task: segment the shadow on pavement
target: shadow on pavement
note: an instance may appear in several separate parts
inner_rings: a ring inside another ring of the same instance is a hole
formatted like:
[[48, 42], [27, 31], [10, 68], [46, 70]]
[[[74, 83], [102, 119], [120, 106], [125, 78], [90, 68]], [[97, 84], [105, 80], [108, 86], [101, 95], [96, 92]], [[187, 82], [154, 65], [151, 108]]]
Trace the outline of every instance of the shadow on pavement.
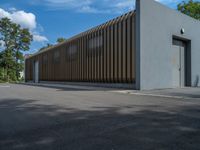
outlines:
[[[172, 111], [164, 109], [160, 106], [140, 106], [114, 107], [93, 107], [92, 110], [80, 110], [58, 106], [39, 104], [38, 105], [36, 100], [5, 99], [0, 101], [0, 150], [131, 150], [136, 149], [141, 150], [149, 149], [169, 150], [185, 149], [200, 149], [200, 107], [194, 105], [176, 108], [176, 109]], [[134, 111], [137, 107], [141, 107], [140, 110]], [[154, 109], [160, 107], [159, 109]]]

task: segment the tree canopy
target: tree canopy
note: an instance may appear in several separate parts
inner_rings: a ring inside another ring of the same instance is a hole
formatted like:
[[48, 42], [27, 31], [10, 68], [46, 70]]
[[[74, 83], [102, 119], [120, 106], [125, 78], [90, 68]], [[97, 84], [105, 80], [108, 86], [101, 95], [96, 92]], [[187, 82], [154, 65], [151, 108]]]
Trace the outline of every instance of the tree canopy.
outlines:
[[57, 39], [57, 43], [61, 43], [65, 41], [66, 41], [66, 39], [62, 37], [61, 37]]
[[183, 13], [196, 19], [200, 20], [200, 2], [198, 1], [188, 0], [190, 1], [186, 2], [184, 1], [179, 4], [178, 3], [178, 7], [177, 5], [179, 11]]
[[[39, 49], [39, 51], [42, 51], [53, 46], [53, 44], [47, 43], [46, 45]], [[57, 38], [56, 42], [58, 43], [62, 43], [62, 42], [66, 41], [66, 39], [62, 37], [58, 38]]]
[[[11, 21], [10, 19], [6, 18], [2, 18], [0, 21], [0, 43], [4, 43], [1, 46], [2, 51], [0, 53], [0, 68], [1, 72], [0, 75], [3, 74], [3, 75], [6, 79], [7, 81], [12, 80], [18, 80], [20, 72], [23, 70], [24, 66], [24, 62], [23, 51], [28, 51], [30, 47], [29, 47], [33, 38], [28, 29], [22, 28], [21, 27], [21, 26], [12, 22]], [[2, 78], [1, 75], [0, 78]], [[3, 69], [3, 73], [2, 72]]]

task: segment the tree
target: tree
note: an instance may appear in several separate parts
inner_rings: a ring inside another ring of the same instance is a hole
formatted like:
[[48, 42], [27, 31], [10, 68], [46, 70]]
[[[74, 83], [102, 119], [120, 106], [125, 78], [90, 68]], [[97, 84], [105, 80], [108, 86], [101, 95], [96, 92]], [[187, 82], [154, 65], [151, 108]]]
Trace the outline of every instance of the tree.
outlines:
[[30, 48], [30, 46], [32, 39], [33, 38], [28, 29], [21, 29], [19, 25], [13, 24], [12, 41], [13, 39], [13, 49], [15, 58], [16, 66], [16, 75], [17, 79], [19, 79], [20, 71], [22, 71], [24, 68], [24, 62], [23, 51], [28, 51]]
[[9, 73], [11, 72], [10, 68], [14, 66], [12, 66], [13, 64], [13, 60], [14, 60], [12, 56], [13, 54], [12, 55], [11, 39], [12, 25], [9, 19], [8, 18], [4, 18], [0, 20], [0, 40], [4, 42], [4, 47], [5, 49], [1, 52], [0, 57], [1, 55], [0, 62], [1, 67], [3, 67], [5, 72], [4, 73], [6, 76], [8, 81], [9, 77]]
[[28, 50], [32, 40], [32, 36], [29, 31], [30, 30], [21, 28], [21, 26], [14, 23], [9, 19], [7, 18], [2, 18], [0, 21], [0, 41], [3, 41], [4, 45], [3, 51], [0, 54], [0, 66], [4, 68], [7, 79], [8, 81], [9, 79], [14, 80], [19, 79], [19, 74], [23, 69], [23, 51], [27, 51]]
[[200, 20], [200, 2], [191, 0], [190, 0], [187, 2], [183, 1], [182, 3], [178, 4], [178, 6], [177, 6], [179, 11], [183, 13], [196, 19]]
[[66, 39], [61, 37], [62, 38], [58, 38], [57, 41], [57, 43], [61, 43], [65, 41], [66, 41]]

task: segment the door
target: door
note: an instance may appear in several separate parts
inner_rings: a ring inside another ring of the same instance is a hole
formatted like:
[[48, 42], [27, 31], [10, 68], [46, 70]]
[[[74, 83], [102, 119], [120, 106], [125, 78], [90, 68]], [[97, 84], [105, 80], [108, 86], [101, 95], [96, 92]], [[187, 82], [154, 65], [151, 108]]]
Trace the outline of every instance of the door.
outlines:
[[185, 44], [181, 41], [175, 41], [173, 47], [172, 58], [173, 56], [172, 61], [172, 81], [173, 87], [184, 87], [185, 85]]
[[180, 87], [184, 87], [185, 85], [185, 46], [180, 46]]
[[37, 83], [39, 82], [39, 61], [36, 61], [34, 67], [34, 80], [35, 78], [34, 82]]

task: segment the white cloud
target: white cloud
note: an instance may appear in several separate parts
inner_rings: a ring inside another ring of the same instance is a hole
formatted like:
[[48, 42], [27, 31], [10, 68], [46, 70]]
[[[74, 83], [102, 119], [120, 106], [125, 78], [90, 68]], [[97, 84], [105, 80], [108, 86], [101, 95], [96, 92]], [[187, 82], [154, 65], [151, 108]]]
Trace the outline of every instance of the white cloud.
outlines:
[[[50, 10], [66, 9], [71, 10], [76, 12], [89, 13], [120, 13], [126, 12], [130, 10], [133, 10], [135, 6], [135, 0], [35, 0], [35, 4], [41, 5], [45, 5]], [[157, 1], [164, 4], [169, 6], [174, 7], [178, 4], [177, 3], [181, 2], [183, 0], [155, 0]]]
[[0, 8], [0, 18], [1, 18], [5, 17], [10, 18], [10, 13]]
[[20, 11], [14, 10], [12, 7], [12, 11], [8, 12], [10, 11], [5, 11], [5, 10], [0, 8], [0, 18], [6, 17], [10, 19], [12, 21], [16, 23], [21, 25], [22, 27], [27, 28], [31, 30], [35, 29], [37, 25], [36, 20], [36, 16], [32, 13], [28, 13], [24, 11]]
[[134, 9], [135, 5], [135, 1], [133, 0], [122, 0], [124, 1], [120, 0], [118, 1], [112, 5], [113, 9], [117, 12], [122, 13], [125, 11], [129, 11]]
[[119, 13], [127, 11], [134, 8], [135, 0], [96, 0], [40, 0], [42, 1], [38, 1], [38, 5], [45, 5], [50, 10], [67, 9], [72, 10], [76, 12], [89, 13]]
[[31, 30], [36, 28], [37, 24], [36, 22], [36, 18], [34, 14], [30, 13], [27, 13], [23, 11], [18, 11], [14, 12], [11, 16], [11, 20], [16, 23], [20, 24], [22, 27], [31, 29]]
[[45, 4], [51, 7], [55, 7], [63, 9], [61, 8], [79, 8], [87, 6], [90, 6], [93, 2], [95, 0], [42, 0], [46, 2]]
[[0, 19], [6, 17], [10, 19], [11, 21], [17, 24], [19, 24], [24, 28], [28, 28], [33, 35], [33, 38], [35, 42], [44, 42], [49, 40], [44, 36], [39, 35], [41, 34], [36, 33], [37, 30], [41, 30], [41, 25], [38, 25], [36, 21], [36, 17], [33, 13], [29, 13], [22, 10], [17, 10], [14, 8], [10, 8], [9, 11], [3, 10], [5, 9], [0, 8]]
[[85, 6], [81, 7], [78, 11], [80, 12], [89, 13], [98, 13], [100, 11], [96, 9], [89, 6]]
[[114, 5], [116, 8], [123, 9], [128, 9], [126, 8], [130, 9], [133, 9], [134, 5], [134, 1], [132, 0], [127, 0], [123, 1], [120, 1]]
[[38, 35], [33, 35], [33, 40], [36, 42], [45, 42], [49, 40], [44, 36]]

